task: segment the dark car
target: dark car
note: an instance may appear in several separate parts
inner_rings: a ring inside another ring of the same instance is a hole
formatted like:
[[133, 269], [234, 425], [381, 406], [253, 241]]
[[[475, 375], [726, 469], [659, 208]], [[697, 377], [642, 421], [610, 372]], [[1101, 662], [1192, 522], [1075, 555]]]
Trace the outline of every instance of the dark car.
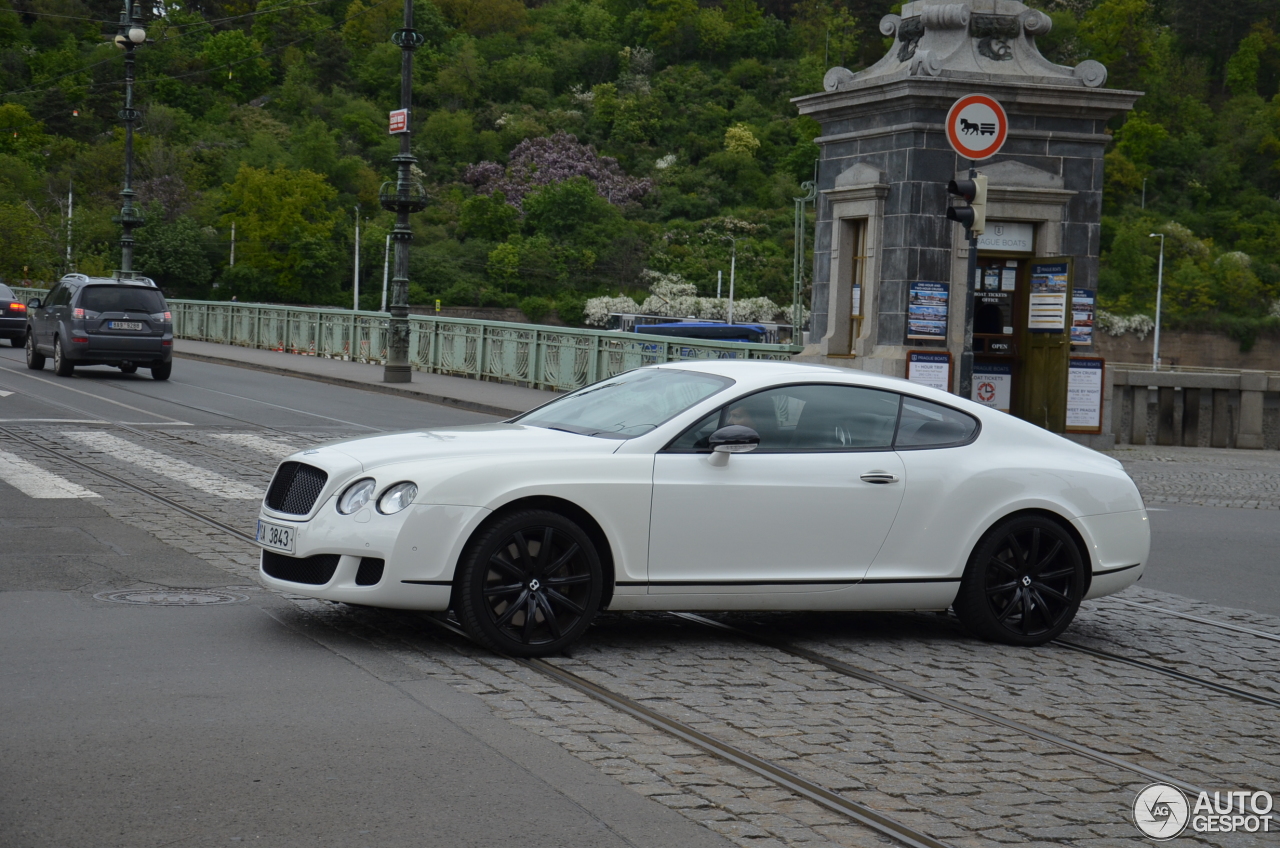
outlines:
[[8, 286], [0, 284], [0, 338], [8, 339], [13, 347], [21, 347], [24, 343], [27, 325], [27, 307], [17, 299], [14, 293]]
[[69, 377], [76, 366], [107, 365], [131, 374], [141, 367], [149, 368], [154, 379], [165, 380], [171, 375], [173, 342], [171, 314], [162, 294], [153, 281], [142, 276], [129, 279], [88, 277], [82, 274], [70, 274], [63, 277], [43, 301], [34, 298], [27, 305], [26, 355], [28, 368], [42, 370], [47, 356], [53, 356], [55, 374]]

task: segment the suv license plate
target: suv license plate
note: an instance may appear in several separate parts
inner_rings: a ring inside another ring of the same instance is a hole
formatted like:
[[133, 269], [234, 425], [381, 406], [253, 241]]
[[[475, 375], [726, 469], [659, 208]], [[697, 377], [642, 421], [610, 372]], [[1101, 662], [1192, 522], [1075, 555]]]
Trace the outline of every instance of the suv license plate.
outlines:
[[263, 546], [290, 553], [294, 552], [295, 528], [277, 525], [258, 520], [256, 540]]
[[109, 329], [134, 330], [138, 330], [139, 331], [143, 329], [143, 324], [140, 322], [114, 321], [109, 321]]

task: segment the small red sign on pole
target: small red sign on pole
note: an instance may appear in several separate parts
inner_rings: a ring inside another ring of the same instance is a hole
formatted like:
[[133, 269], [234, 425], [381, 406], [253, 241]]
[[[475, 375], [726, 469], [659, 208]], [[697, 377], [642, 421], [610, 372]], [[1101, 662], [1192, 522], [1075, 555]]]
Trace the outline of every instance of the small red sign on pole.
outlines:
[[999, 102], [987, 95], [973, 94], [961, 98], [950, 108], [946, 123], [946, 134], [953, 149], [963, 157], [975, 161], [992, 157], [1002, 148], [1008, 133], [1008, 117]]
[[389, 113], [389, 134], [395, 134], [407, 132], [408, 128], [408, 110], [403, 109], [394, 110]]

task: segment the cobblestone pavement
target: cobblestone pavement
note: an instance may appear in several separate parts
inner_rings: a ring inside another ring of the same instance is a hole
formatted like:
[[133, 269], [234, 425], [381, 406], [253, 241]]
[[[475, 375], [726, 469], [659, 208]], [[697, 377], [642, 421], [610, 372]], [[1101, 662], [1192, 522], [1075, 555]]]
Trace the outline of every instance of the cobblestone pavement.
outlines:
[[[832, 672], [801, 659], [660, 613], [602, 615], [574, 654], [552, 662], [958, 846], [1071, 844], [1099, 848], [1137, 844], [1129, 806], [1147, 779], [974, 717]], [[990, 711], [1212, 790], [1263, 789], [1280, 795], [1280, 753], [1269, 708], [1063, 648], [1013, 649], [972, 641], [945, 615], [809, 614], [719, 615], [742, 628], [770, 633], [894, 680]], [[557, 743], [629, 787], [744, 846], [881, 846], [890, 840], [510, 661], [497, 658], [437, 629], [425, 615], [352, 608], [286, 594], [287, 608], [272, 602], [273, 615], [377, 675], [383, 658], [408, 665], [482, 698], [497, 715]], [[1280, 695], [1280, 644], [1125, 605], [1111, 598], [1086, 603], [1067, 637], [1088, 645], [1266, 694]], [[269, 595], [257, 584], [257, 549], [67, 462], [33, 451], [0, 435], [0, 449], [17, 450], [43, 468], [101, 494], [94, 502], [110, 514], [227, 571], [229, 582], [264, 600]], [[291, 448], [340, 435], [332, 431], [300, 433], [295, 438], [231, 428], [138, 433], [102, 431], [199, 468], [216, 478], [264, 490], [278, 459]], [[199, 489], [112, 452], [117, 443], [75, 436], [91, 428], [69, 426], [39, 430], [42, 443], [243, 529], [251, 529], [259, 504], [216, 494], [237, 489], [215, 485]], [[1191, 449], [1143, 449], [1123, 458], [1144, 476], [1144, 494], [1158, 484], [1154, 470], [1186, 463], [1185, 492], [1210, 474], [1259, 475], [1257, 454], [1216, 463]], [[1280, 618], [1220, 608], [1152, 591], [1131, 589], [1119, 597], [1280, 635]], [[1242, 836], [1182, 839], [1222, 846], [1273, 844], [1275, 837]], [[135, 586], [82, 586], [83, 593]]]
[[1121, 446], [1108, 454], [1121, 461], [1137, 484], [1148, 505], [1175, 503], [1212, 506], [1280, 510], [1280, 451], [1233, 450], [1187, 447]]

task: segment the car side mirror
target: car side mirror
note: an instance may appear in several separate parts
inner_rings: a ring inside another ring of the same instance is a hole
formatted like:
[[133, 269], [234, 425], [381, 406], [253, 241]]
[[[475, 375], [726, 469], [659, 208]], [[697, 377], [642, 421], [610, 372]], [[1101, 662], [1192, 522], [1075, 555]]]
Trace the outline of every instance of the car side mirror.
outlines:
[[40, 298], [33, 298], [29, 300], [27, 305], [29, 309], [37, 309], [41, 308], [42, 304]]
[[728, 425], [717, 430], [709, 438], [709, 444], [715, 453], [743, 453], [755, 450], [760, 445], [760, 436], [754, 429], [741, 425]]

